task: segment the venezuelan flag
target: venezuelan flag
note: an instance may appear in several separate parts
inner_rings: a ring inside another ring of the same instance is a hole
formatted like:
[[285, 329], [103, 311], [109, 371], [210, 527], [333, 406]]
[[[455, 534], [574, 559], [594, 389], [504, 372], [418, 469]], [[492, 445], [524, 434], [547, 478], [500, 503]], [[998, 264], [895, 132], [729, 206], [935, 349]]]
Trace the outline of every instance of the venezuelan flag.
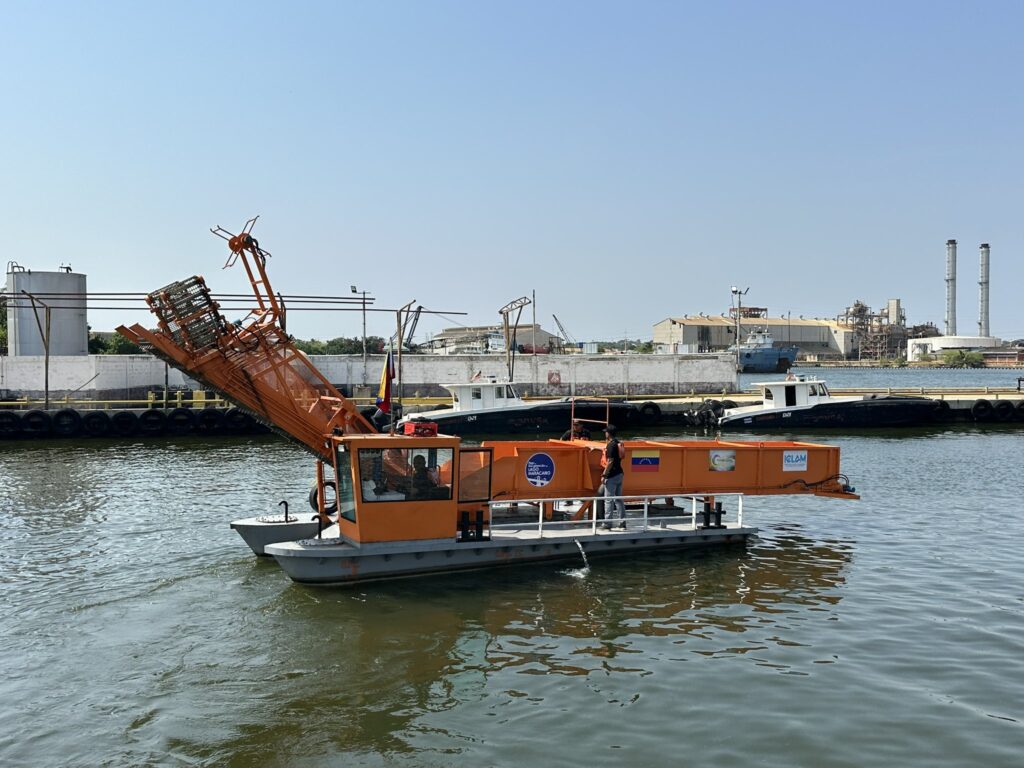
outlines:
[[384, 413], [390, 413], [391, 407], [391, 383], [395, 375], [395, 371], [392, 352], [390, 350], [386, 356], [385, 363], [381, 377], [380, 385], [376, 401], [377, 408]]
[[631, 468], [633, 472], [658, 472], [660, 469], [660, 450], [634, 450], [631, 454]]

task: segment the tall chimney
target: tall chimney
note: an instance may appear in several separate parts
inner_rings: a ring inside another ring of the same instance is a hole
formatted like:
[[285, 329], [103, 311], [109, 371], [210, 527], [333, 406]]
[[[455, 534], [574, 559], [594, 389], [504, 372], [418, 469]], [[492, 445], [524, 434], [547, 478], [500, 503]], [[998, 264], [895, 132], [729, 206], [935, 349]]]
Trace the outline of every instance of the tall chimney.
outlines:
[[989, 337], [989, 244], [985, 243], [980, 245], [980, 272], [979, 285], [980, 289], [979, 298], [979, 318], [978, 325], [980, 337]]
[[947, 241], [946, 278], [946, 301], [945, 336], [956, 336], [956, 251], [957, 241], [951, 239]]

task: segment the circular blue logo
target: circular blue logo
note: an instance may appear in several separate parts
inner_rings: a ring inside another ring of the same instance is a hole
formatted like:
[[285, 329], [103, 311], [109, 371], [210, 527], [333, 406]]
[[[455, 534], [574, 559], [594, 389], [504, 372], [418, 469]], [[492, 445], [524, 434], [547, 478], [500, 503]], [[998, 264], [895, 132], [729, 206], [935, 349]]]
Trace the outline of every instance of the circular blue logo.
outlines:
[[553, 459], [547, 453], [537, 453], [528, 458], [526, 465], [526, 478], [531, 485], [537, 487], [543, 487], [550, 483], [554, 475], [555, 469], [555, 465]]

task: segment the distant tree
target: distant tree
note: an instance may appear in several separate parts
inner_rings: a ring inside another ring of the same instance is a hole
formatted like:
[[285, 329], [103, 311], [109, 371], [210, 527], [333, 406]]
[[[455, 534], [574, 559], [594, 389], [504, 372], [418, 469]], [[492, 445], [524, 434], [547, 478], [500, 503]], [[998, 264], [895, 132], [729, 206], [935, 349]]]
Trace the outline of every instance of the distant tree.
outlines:
[[97, 335], [90, 334], [88, 340], [88, 350], [89, 354], [107, 354], [110, 346], [107, 340]]
[[[362, 355], [362, 336], [358, 337], [338, 337], [327, 341], [292, 339], [298, 349], [309, 355]], [[367, 336], [367, 354], [381, 354], [385, 349], [386, 340], [378, 336]]]
[[324, 342], [315, 339], [309, 340], [293, 339], [295, 346], [301, 351], [309, 355], [315, 355], [324, 354], [324, 350], [325, 346]]
[[944, 365], [955, 368], [976, 368], [983, 367], [984, 359], [981, 353], [959, 349], [957, 350], [944, 350], [942, 353], [942, 360]]
[[105, 354], [119, 355], [140, 354], [144, 354], [144, 351], [136, 344], [125, 337], [118, 333], [111, 337], [111, 339], [107, 342]]

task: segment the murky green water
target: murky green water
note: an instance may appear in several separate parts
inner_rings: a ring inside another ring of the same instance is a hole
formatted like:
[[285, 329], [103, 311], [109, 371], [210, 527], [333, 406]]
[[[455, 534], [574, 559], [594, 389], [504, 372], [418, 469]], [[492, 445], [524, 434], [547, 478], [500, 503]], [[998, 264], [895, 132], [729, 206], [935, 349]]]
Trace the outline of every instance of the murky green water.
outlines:
[[597, 560], [590, 570], [550, 565], [333, 589], [294, 586], [273, 564], [253, 557], [227, 524], [234, 517], [276, 510], [280, 498], [301, 505], [312, 474], [312, 460], [278, 439], [119, 443], [0, 444], [0, 588], [4, 597], [0, 641], [0, 764], [7, 766], [201, 765], [206, 766], [496, 765], [669, 766], [1020, 766], [1024, 750], [1024, 583], [1020, 546], [1024, 533], [1020, 488], [1024, 431], [964, 429], [826, 438], [843, 446], [844, 468], [865, 498], [858, 503], [809, 498], [750, 499], [746, 512], [763, 536], [744, 549]]

